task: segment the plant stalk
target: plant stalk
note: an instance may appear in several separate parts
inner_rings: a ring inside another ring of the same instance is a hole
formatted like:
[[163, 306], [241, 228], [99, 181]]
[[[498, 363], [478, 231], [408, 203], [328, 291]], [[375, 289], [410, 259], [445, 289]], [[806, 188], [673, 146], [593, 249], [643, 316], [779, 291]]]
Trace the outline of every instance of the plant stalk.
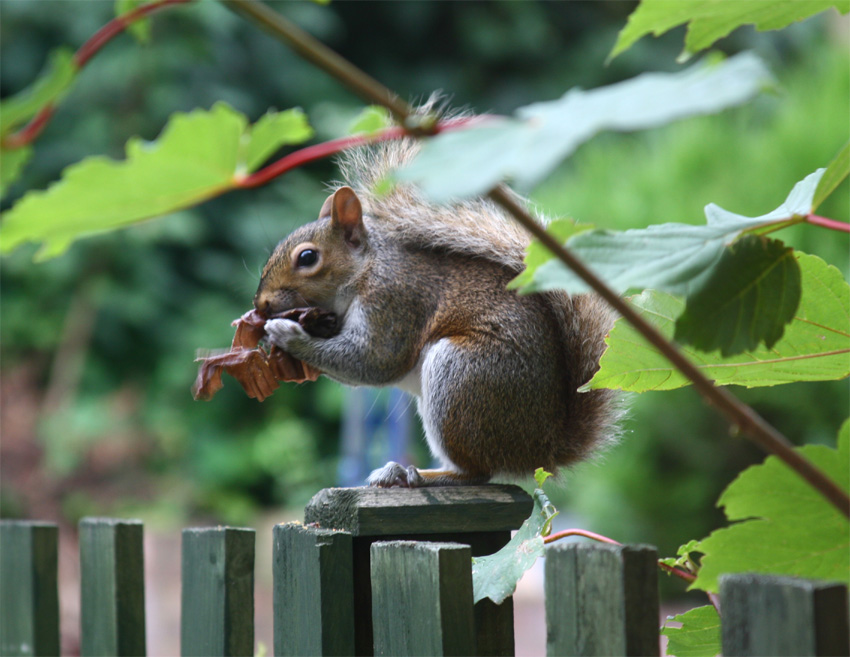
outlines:
[[244, 17], [248, 18], [285, 43], [299, 55], [319, 68], [336, 78], [367, 101], [384, 106], [390, 111], [399, 124], [408, 128], [407, 122], [413, 113], [412, 108], [396, 94], [278, 13], [267, 6], [254, 0], [222, 0], [227, 7]]

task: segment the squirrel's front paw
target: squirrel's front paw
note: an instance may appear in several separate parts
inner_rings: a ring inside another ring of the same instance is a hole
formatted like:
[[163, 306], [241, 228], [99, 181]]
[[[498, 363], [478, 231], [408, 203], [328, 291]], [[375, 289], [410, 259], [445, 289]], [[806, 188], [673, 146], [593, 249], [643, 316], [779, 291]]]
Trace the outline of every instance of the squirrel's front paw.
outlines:
[[266, 322], [264, 327], [267, 339], [273, 344], [285, 350], [292, 341], [304, 338], [309, 338], [309, 334], [304, 329], [297, 321], [286, 319], [273, 319]]
[[374, 470], [368, 477], [369, 486], [386, 488], [395, 486], [412, 488], [420, 486], [424, 483], [424, 480], [416, 467], [412, 466], [405, 467], [393, 461], [387, 463], [384, 467]]

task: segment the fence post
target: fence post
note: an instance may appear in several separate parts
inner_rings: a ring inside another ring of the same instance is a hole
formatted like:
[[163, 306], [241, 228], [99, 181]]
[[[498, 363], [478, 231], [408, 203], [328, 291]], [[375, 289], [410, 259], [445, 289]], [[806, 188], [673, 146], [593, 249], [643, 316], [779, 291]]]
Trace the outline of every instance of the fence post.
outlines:
[[850, 655], [850, 630], [848, 626], [848, 590], [845, 584], [805, 580], [787, 577], [752, 574], [721, 575], [720, 582], [720, 601], [722, 612], [722, 640], [723, 654], [728, 657], [757, 655], [796, 656]]
[[143, 523], [138, 520], [119, 520], [104, 518], [83, 518], [79, 524], [81, 583], [81, 654], [85, 656], [101, 655], [105, 656], [146, 655], [143, 537]]
[[660, 655], [657, 552], [654, 547], [642, 545], [626, 545], [622, 546], [572, 543], [555, 543], [546, 549], [545, 574], [545, 587], [547, 630], [547, 652], [548, 656], [563, 655], [597, 656], [602, 655]]
[[58, 590], [57, 581], [58, 547], [58, 528], [56, 524], [43, 522], [2, 520], [0, 524], [0, 637], [0, 654], [11, 657], [21, 655], [58, 655], [60, 651]]
[[296, 523], [275, 525], [273, 532], [274, 653], [277, 657], [292, 655], [354, 655], [354, 609], [352, 547], [352, 536], [346, 532], [315, 528]]
[[405, 656], [410, 655], [474, 655], [475, 647], [471, 566], [471, 548], [461, 544], [405, 541], [372, 543], [371, 550], [372, 611], [375, 655]]
[[205, 656], [210, 657], [243, 655], [249, 657], [254, 654], [254, 563], [255, 533], [253, 529], [219, 527], [183, 529], [182, 537], [181, 654], [185, 656]]
[[[470, 546], [472, 556], [483, 556], [497, 551], [510, 540], [510, 531], [519, 527], [532, 511], [532, 499], [517, 486], [487, 485], [483, 486], [443, 487], [413, 489], [345, 488], [326, 489], [316, 494], [305, 509], [305, 523], [316, 523], [322, 528], [344, 530], [352, 534], [355, 629], [355, 654], [368, 656], [373, 653], [372, 618], [372, 590], [370, 580], [370, 545], [376, 541], [410, 540], [463, 543]], [[474, 614], [477, 651], [481, 655], [514, 655], [513, 607], [511, 598], [497, 606], [488, 599], [475, 604]]]

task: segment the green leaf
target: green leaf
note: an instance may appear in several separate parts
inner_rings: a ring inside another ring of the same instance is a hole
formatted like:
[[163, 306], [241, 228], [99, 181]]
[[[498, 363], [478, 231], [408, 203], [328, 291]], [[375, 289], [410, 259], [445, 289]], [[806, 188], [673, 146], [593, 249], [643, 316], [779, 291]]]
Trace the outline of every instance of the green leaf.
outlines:
[[[708, 354], [685, 347], [682, 352], [718, 385], [768, 386], [799, 381], [834, 380], [850, 376], [850, 287], [837, 269], [814, 256], [797, 252], [795, 256], [801, 268], [802, 282], [801, 300], [794, 319], [787, 325], [784, 336], [772, 349], [762, 348], [725, 359], [715, 352]], [[675, 389], [689, 384], [688, 380], [676, 370], [624, 320], [619, 319], [606, 340], [608, 346], [600, 362], [600, 369], [584, 389], [611, 388], [637, 392]], [[666, 293], [647, 291], [631, 300], [633, 307], [668, 338], [672, 338], [675, 319], [684, 311], [684, 302]]]
[[683, 567], [692, 572], [693, 560], [690, 553], [698, 550], [699, 545], [699, 541], [692, 539], [687, 543], [680, 546], [677, 551], [677, 557], [672, 557], [659, 559], [659, 561], [671, 567]]
[[[517, 289], [532, 283], [534, 271], [543, 264], [555, 258], [554, 254], [539, 241], [535, 240], [529, 244], [525, 259], [526, 269], [508, 284], [508, 289]], [[553, 221], [546, 227], [547, 231], [561, 243], [573, 236], [593, 228], [590, 224], [578, 225], [571, 219], [559, 219]]]
[[245, 160], [238, 168], [249, 172], [255, 171], [277, 150], [282, 146], [303, 143], [312, 137], [314, 133], [304, 112], [300, 109], [296, 108], [280, 112], [268, 112], [258, 120], [250, 130], [247, 140]]
[[811, 211], [814, 212], [821, 204], [838, 186], [850, 173], [850, 142], [848, 142], [836, 156], [828, 166], [818, 184], [814, 194]]
[[5, 214], [0, 228], [1, 250], [7, 253], [26, 241], [44, 242], [36, 257], [43, 259], [61, 254], [78, 237], [117, 228], [198, 204], [235, 187], [240, 177], [258, 167], [267, 156], [281, 145], [297, 143], [309, 137], [310, 131], [300, 110], [267, 114], [251, 129], [243, 115], [222, 103], [217, 103], [212, 109], [173, 114], [157, 141], [149, 142], [136, 138], [127, 141], [125, 161], [117, 161], [102, 157], [88, 158], [63, 170], [62, 178], [44, 191], [31, 191]]
[[354, 135], [372, 135], [386, 128], [390, 127], [393, 123], [392, 118], [388, 110], [382, 106], [376, 106], [372, 105], [365, 108], [355, 119], [349, 129], [349, 134]]
[[681, 628], [670, 627], [665, 624], [660, 633], [668, 638], [666, 654], [678, 657], [713, 657], [721, 652], [721, 622], [716, 610], [712, 605], [705, 605], [668, 619], [681, 624]]
[[0, 136], [4, 136], [34, 116], [43, 108], [49, 104], [58, 102], [67, 91], [74, 80], [78, 70], [73, 60], [73, 55], [69, 49], [57, 49], [50, 53], [47, 65], [33, 84], [15, 95], [0, 102]]
[[473, 558], [472, 571], [474, 597], [475, 603], [488, 597], [498, 605], [514, 592], [518, 581], [544, 551], [543, 533], [557, 512], [543, 491], [538, 488], [533, 491], [534, 506], [531, 515], [504, 547], [492, 555]]
[[[586, 232], [569, 239], [567, 247], [616, 291], [621, 293], [631, 289], [651, 288], [677, 294], [687, 294], [701, 287], [721, 258], [726, 247], [747, 232], [757, 233], [800, 221], [810, 213], [816, 187], [825, 170], [819, 169], [795, 185], [784, 202], [772, 212], [753, 218], [738, 215], [711, 204], [705, 207], [706, 224], [702, 226], [668, 223], [620, 232], [595, 230]], [[523, 288], [525, 292], [564, 289], [572, 293], [589, 292], [587, 285], [559, 260], [553, 259], [540, 265], [532, 273], [532, 281]]]
[[782, 336], [786, 323], [792, 320], [799, 304], [801, 294], [800, 269], [792, 249], [779, 241], [748, 234], [727, 248], [702, 284], [687, 297], [685, 312], [676, 320], [674, 338], [680, 344], [689, 344], [704, 352], [719, 349], [724, 357], [756, 349], [762, 341], [770, 349]]
[[552, 473], [546, 471], [542, 468], [537, 468], [534, 473], [534, 478], [538, 486], [541, 490], [544, 484], [547, 479], [553, 476]]
[[507, 177], [526, 190], [540, 181], [581, 144], [603, 130], [630, 131], [662, 125], [685, 117], [712, 113], [745, 102], [771, 81], [770, 75], [760, 60], [750, 53], [743, 53], [720, 63], [704, 63], [675, 74], [659, 73], [642, 75], [630, 80], [589, 91], [573, 89], [558, 100], [533, 104], [519, 109], [514, 119], [492, 120], [466, 129], [442, 133], [426, 141], [419, 155], [406, 167], [396, 172], [398, 179], [417, 183], [432, 200], [439, 201], [482, 195]]
[[[704, 553], [697, 579], [690, 587], [717, 593], [719, 574], [744, 572], [770, 573], [850, 583], [850, 523], [845, 516], [797, 474], [775, 456], [770, 456], [762, 464], [753, 466], [741, 473], [727, 488], [718, 501], [730, 521], [743, 521], [716, 531], [700, 542], [699, 550]], [[845, 490], [850, 492], [850, 431], [846, 422], [839, 433], [837, 449], [819, 445], [809, 445], [795, 449]]]
[[18, 179], [23, 169], [29, 160], [32, 154], [32, 148], [29, 146], [25, 146], [17, 149], [10, 149], [0, 148], [0, 197], [4, 196], [8, 187]]
[[[127, 31], [135, 38], [138, 43], [143, 44], [149, 43], [151, 36], [151, 22], [150, 18], [143, 18], [133, 22], [127, 27]], [[145, 4], [149, 0], [115, 0], [115, 16], [121, 16], [133, 10], [139, 6]]]
[[626, 25], [621, 31], [609, 57], [609, 61], [633, 45], [638, 40], [649, 33], [658, 36], [683, 23], [689, 23], [682, 60], [709, 46], [742, 25], [754, 25], [758, 31], [776, 30], [833, 7], [844, 13], [850, 12], [850, 2], [846, 0], [774, 0], [770, 2], [744, 2], [733, 0], [643, 0], [630, 16]]

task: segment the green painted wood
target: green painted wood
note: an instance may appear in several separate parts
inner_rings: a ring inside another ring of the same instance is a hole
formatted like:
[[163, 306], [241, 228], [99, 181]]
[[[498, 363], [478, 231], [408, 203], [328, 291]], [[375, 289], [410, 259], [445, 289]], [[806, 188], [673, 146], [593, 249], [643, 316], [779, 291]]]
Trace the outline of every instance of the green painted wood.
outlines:
[[[469, 545], [473, 556], [484, 556], [496, 552], [510, 540], [510, 531], [496, 532], [455, 533], [449, 534], [411, 534], [388, 537], [369, 537], [361, 536], [353, 538], [354, 556], [355, 634], [355, 651], [357, 655], [371, 655], [373, 648], [371, 613], [370, 547], [377, 540], [398, 540], [444, 542], [454, 542]], [[488, 600], [483, 600], [475, 604], [475, 615], [476, 643], [479, 655], [512, 657], [515, 648], [512, 598], [508, 598], [499, 606]]]
[[184, 529], [182, 535], [182, 571], [181, 654], [185, 656], [205, 656], [209, 657], [245, 655], [254, 655], [254, 571], [255, 533], [253, 529], [218, 527]]
[[659, 611], [657, 577], [657, 553], [654, 547], [638, 545], [617, 546], [570, 543], [554, 543], [546, 549], [545, 588], [547, 631], [547, 652], [548, 656], [563, 655], [597, 656], [606, 655], [660, 655], [658, 627]]
[[533, 506], [530, 496], [517, 486], [505, 485], [485, 485], [423, 488], [337, 488], [325, 489], [316, 494], [305, 509], [305, 523], [318, 523], [321, 527], [345, 530], [356, 536], [383, 536], [411, 534], [491, 532], [517, 529], [530, 514]]
[[452, 543], [396, 541], [374, 543], [371, 548], [372, 608], [375, 655], [475, 655], [471, 561], [471, 551], [469, 546]]
[[79, 524], [81, 592], [81, 655], [86, 656], [132, 656], [146, 655], [143, 535], [143, 523], [139, 520], [121, 520], [105, 518], [83, 518]]
[[[518, 528], [531, 513], [532, 503], [528, 495], [516, 486], [489, 485], [464, 487], [440, 487], [424, 489], [375, 489], [371, 488], [327, 489], [318, 493], [305, 508], [305, 520], [327, 529], [343, 529], [353, 534], [354, 595], [355, 599], [355, 654], [371, 656], [373, 648], [371, 617], [370, 548], [375, 541], [413, 540], [418, 541], [455, 542], [470, 545], [473, 556], [489, 555], [501, 549], [510, 539], [510, 531]], [[513, 602], [510, 597], [499, 606], [485, 600], [475, 605], [475, 621], [477, 645], [481, 655], [512, 656], [514, 652]]]
[[353, 556], [352, 538], [349, 533], [306, 526], [299, 523], [275, 525], [273, 533], [274, 654], [278, 656], [299, 655], [355, 655], [354, 628]]
[[[487, 599], [479, 601], [474, 607], [477, 654], [482, 656], [497, 657], [512, 657], [515, 653], [513, 598], [509, 597], [498, 605]], [[455, 535], [459, 542], [470, 544], [473, 556], [481, 556], [495, 553], [510, 540], [510, 531], [475, 534], [473, 539], [469, 540], [468, 535]]]
[[0, 654], [10, 657], [21, 655], [58, 655], [60, 648], [57, 574], [58, 556], [58, 528], [54, 523], [2, 520], [0, 524]]
[[848, 626], [848, 589], [844, 584], [756, 574], [734, 574], [720, 577], [720, 601], [722, 612], [722, 638], [723, 654], [729, 657], [758, 655], [795, 656], [850, 655], [850, 630]]

